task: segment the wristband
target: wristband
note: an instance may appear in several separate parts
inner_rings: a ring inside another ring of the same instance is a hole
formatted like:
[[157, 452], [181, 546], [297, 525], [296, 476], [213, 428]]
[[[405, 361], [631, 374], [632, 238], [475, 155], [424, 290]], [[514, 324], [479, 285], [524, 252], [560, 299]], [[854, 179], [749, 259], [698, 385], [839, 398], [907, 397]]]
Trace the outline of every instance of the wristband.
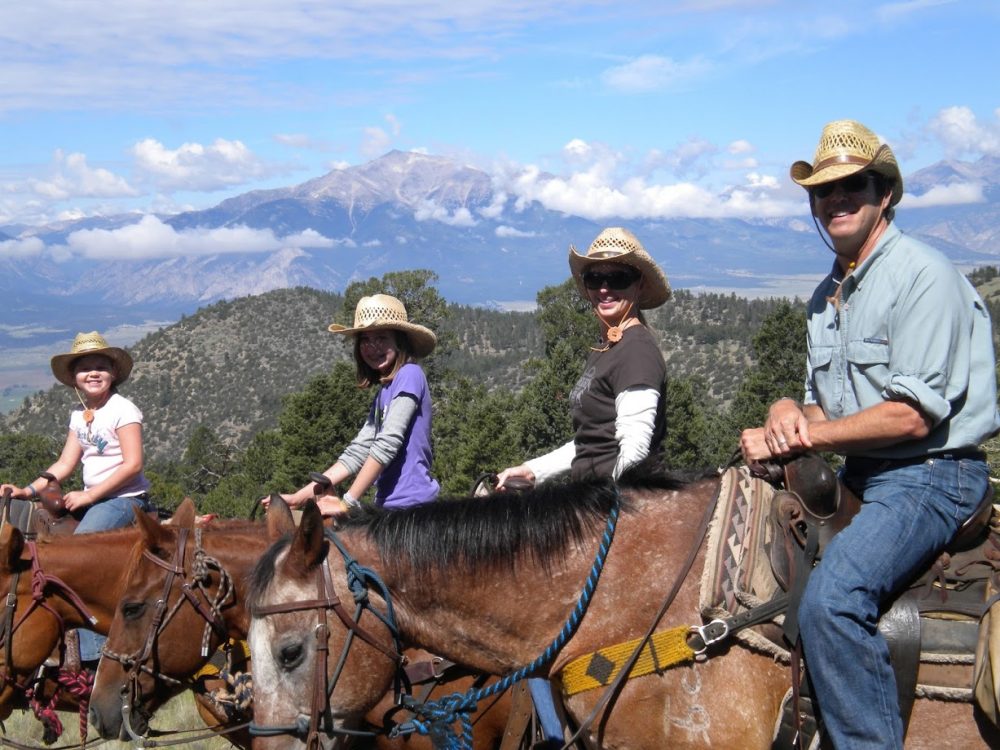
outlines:
[[360, 502], [348, 491], [342, 495], [341, 499], [349, 508], [358, 507], [360, 506]]
[[37, 491], [30, 482], [26, 487], [26, 489], [30, 494], [30, 498], [35, 498], [39, 495]]

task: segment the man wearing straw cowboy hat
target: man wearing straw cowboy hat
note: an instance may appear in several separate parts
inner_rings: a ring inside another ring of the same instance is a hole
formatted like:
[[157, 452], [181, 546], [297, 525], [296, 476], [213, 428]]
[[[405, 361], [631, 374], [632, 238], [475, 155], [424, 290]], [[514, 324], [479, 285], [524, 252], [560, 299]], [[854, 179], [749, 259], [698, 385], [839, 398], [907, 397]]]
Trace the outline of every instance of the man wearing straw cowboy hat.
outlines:
[[806, 396], [803, 405], [786, 398], [773, 403], [764, 426], [742, 432], [742, 451], [747, 462], [812, 450], [837, 452], [846, 456], [842, 478], [863, 500], [858, 516], [829, 543], [808, 581], [798, 612], [801, 638], [811, 682], [825, 729], [836, 748], [903, 748], [903, 725], [887, 644], [876, 628], [881, 605], [940, 553], [984, 496], [989, 471], [979, 444], [1000, 430], [990, 318], [977, 292], [941, 253], [902, 233], [893, 222], [894, 208], [903, 195], [903, 181], [893, 152], [869, 128], [849, 119], [826, 124], [812, 163], [797, 161], [791, 168], [792, 180], [807, 190], [816, 227], [836, 256], [832, 271], [815, 290], [808, 307]]

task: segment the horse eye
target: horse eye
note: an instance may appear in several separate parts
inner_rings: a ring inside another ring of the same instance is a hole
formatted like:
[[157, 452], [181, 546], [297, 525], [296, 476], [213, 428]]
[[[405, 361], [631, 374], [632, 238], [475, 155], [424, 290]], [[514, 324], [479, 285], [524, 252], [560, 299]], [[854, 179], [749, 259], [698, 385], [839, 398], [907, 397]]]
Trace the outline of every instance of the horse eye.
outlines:
[[134, 620], [139, 618], [145, 610], [146, 606], [144, 602], [123, 602], [121, 605], [121, 611], [125, 620]]
[[293, 670], [303, 661], [305, 654], [305, 650], [300, 642], [282, 646], [279, 650], [278, 656], [278, 660], [282, 668], [287, 671]]

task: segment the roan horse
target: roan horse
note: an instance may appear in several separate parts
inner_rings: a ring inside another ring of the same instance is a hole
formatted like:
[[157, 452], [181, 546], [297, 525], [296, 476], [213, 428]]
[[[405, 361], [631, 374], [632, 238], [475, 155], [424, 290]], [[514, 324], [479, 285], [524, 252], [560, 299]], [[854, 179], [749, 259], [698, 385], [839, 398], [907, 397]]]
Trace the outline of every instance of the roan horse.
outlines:
[[[247, 575], [270, 543], [261, 524], [226, 525], [218, 530], [210, 523], [201, 534], [194, 534], [194, 506], [181, 505], [169, 525], [160, 525], [137, 513], [140, 534], [133, 549], [115, 617], [111, 625], [103, 659], [92, 692], [90, 706], [91, 724], [102, 737], [128, 739], [123, 720], [123, 694], [131, 695], [128, 707], [133, 732], [142, 733], [150, 717], [167, 699], [189, 686], [189, 676], [200, 671], [223, 639], [245, 640], [250, 619], [245, 607]], [[505, 727], [509, 700], [503, 699], [477, 721], [477, 738], [484, 738], [477, 748], [494, 748]], [[293, 525], [291, 513], [284, 503], [274, 503], [266, 518], [274, 536]], [[375, 745], [380, 748], [422, 748], [430, 746], [425, 739], [391, 741], [381, 735]], [[386, 712], [395, 714], [390, 694], [368, 717], [368, 722], [379, 727]], [[450, 692], [467, 689], [474, 679], [448, 680], [439, 678], [428, 682], [446, 685]], [[240, 747], [249, 746], [249, 737], [242, 731], [228, 738]], [[409, 656], [415, 665], [429, 665], [429, 656], [410, 651]], [[208, 635], [208, 648], [203, 648], [202, 638]], [[445, 670], [437, 661], [436, 671]]]
[[[390, 600], [399, 638], [475, 669], [499, 675], [535, 663], [534, 672], [559, 682], [563, 668], [575, 658], [643, 636], [664, 605], [664, 592], [677, 585], [677, 593], [659, 624], [661, 628], [699, 624], [699, 575], [706, 555], [700, 532], [721, 481], [715, 476], [684, 483], [665, 476], [625, 476], [620, 487], [601, 482], [549, 486], [521, 495], [456, 500], [387, 514], [368, 510], [354, 514], [338, 535], [343, 553], [328, 542], [314, 507], [308, 507], [294, 535], [274, 545], [260, 560], [252, 578], [250, 643], [257, 691], [254, 748], [291, 747], [290, 734], [300, 743], [320, 744], [335, 726], [361, 715], [386, 691], [396, 668], [385, 600], [374, 587], [368, 594], [379, 615], [366, 611], [348, 627], [331, 611], [334, 601], [353, 601], [347, 572], [358, 565], [378, 572]], [[766, 655], [730, 641], [714, 646], [704, 657], [623, 682], [605, 704], [602, 689], [579, 692], [564, 699], [570, 724], [581, 728], [588, 746], [637, 750], [672, 748], [770, 748], [780, 703], [790, 683], [789, 669]], [[995, 747], [1000, 736], [991, 725], [977, 724], [971, 704], [920, 699], [912, 711], [907, 744], [908, 748]], [[587, 607], [564, 643], [558, 639], [592, 579], [594, 562], [604, 547], [608, 551]], [[696, 552], [691, 576], [684, 571], [686, 558]], [[620, 507], [617, 523], [609, 540], [609, 521]], [[313, 666], [330, 663], [322, 675]], [[536, 657], [551, 651], [541, 665]]]
[[[11, 524], [5, 524], [0, 531], [0, 592], [13, 594], [7, 597], [9, 613], [4, 616], [8, 623], [0, 652], [0, 716], [6, 717], [15, 706], [23, 705], [23, 694], [32, 677], [55, 650], [60, 648], [66, 629], [91, 626], [96, 632], [107, 634], [118, 603], [117, 584], [126, 569], [139, 534], [135, 527], [75, 536], [40, 537], [35, 543], [26, 542], [24, 535]], [[220, 717], [214, 715], [207, 704], [199, 702], [199, 711], [208, 726], [220, 725]], [[86, 702], [90, 692], [88, 687], [79, 697]], [[92, 615], [97, 620], [92, 625], [88, 620]]]

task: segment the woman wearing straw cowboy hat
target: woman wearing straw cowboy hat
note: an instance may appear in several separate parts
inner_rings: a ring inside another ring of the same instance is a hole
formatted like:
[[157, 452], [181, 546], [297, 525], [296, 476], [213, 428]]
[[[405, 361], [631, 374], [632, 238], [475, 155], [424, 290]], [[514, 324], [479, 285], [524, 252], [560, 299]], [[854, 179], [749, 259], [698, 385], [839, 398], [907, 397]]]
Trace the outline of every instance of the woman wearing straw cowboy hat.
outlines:
[[[439, 484], [431, 475], [432, 454], [431, 437], [431, 400], [427, 380], [416, 360], [431, 354], [436, 344], [436, 335], [426, 327], [409, 322], [404, 305], [394, 297], [382, 293], [360, 298], [356, 308], [353, 327], [331, 324], [330, 332], [352, 337], [359, 385], [363, 387], [378, 386], [368, 418], [356, 437], [334, 464], [323, 473], [336, 485], [352, 476], [354, 480], [342, 497], [331, 495], [319, 498], [319, 506], [324, 515], [342, 515], [372, 486], [376, 485], [375, 504], [388, 509], [397, 509], [435, 500], [439, 491]], [[314, 496], [315, 484], [311, 482], [294, 493], [282, 496], [293, 508]]]
[[[77, 334], [69, 352], [54, 356], [51, 361], [52, 372], [59, 382], [74, 390], [80, 405], [71, 412], [68, 433], [60, 456], [48, 469], [23, 488], [10, 485], [0, 485], [0, 492], [10, 490], [13, 497], [31, 499], [53, 479], [62, 483], [82, 464], [84, 489], [67, 493], [64, 497], [64, 508], [80, 520], [75, 533], [89, 533], [128, 525], [134, 520], [133, 507], [149, 510], [149, 483], [143, 473], [142, 414], [132, 402], [117, 392], [117, 387], [128, 379], [133, 366], [132, 357], [123, 349], [111, 346], [97, 331]], [[80, 631], [81, 661], [96, 663], [104, 638], [88, 631]]]
[[806, 450], [833, 451], [847, 456], [842, 478], [863, 500], [860, 512], [829, 544], [809, 579], [798, 610], [801, 639], [812, 685], [828, 735], [836, 748], [903, 748], [903, 728], [887, 644], [876, 628], [881, 606], [944, 548], [961, 524], [973, 513], [987, 488], [988, 469], [979, 444], [1000, 430], [990, 318], [978, 294], [947, 258], [926, 245], [901, 233], [893, 222], [893, 208], [903, 195], [903, 182], [893, 153], [869, 128], [849, 119], [825, 125], [813, 162], [798, 161], [791, 168], [792, 180], [807, 189], [813, 216], [836, 256], [833, 269], [815, 291], [808, 308], [806, 393], [804, 405], [786, 398], [771, 405], [765, 426], [742, 432], [742, 451], [747, 461], [792, 455]]
[[665, 433], [664, 406], [665, 364], [656, 340], [647, 327], [642, 311], [661, 306], [672, 294], [665, 275], [632, 232], [619, 227], [605, 228], [582, 255], [571, 245], [568, 263], [581, 295], [589, 301], [601, 326], [601, 342], [589, 355], [582, 375], [570, 395], [575, 438], [554, 451], [515, 467], [507, 468], [498, 475], [497, 487], [502, 489], [508, 478], [516, 477], [535, 483], [569, 472], [574, 479], [595, 476], [617, 477], [630, 466], [644, 459], [659, 446]]

